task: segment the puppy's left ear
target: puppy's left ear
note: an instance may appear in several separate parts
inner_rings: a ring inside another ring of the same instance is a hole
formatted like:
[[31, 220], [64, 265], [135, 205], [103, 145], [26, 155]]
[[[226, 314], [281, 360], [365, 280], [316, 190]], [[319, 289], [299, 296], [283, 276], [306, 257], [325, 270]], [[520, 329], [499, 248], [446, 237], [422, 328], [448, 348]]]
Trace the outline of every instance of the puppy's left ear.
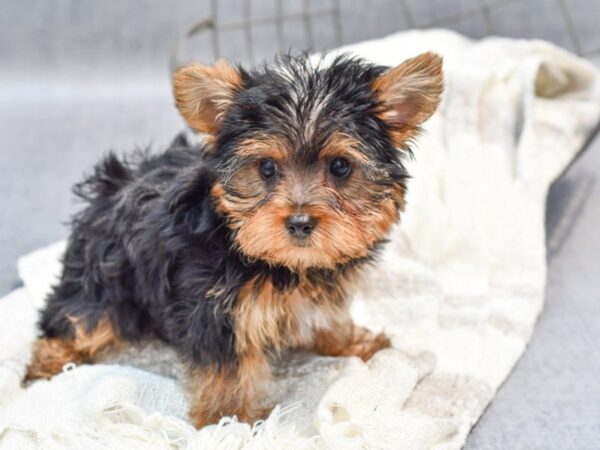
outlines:
[[419, 130], [419, 125], [428, 119], [435, 111], [440, 101], [443, 89], [442, 58], [434, 53], [428, 52], [407, 60], [379, 76], [373, 83], [373, 87], [382, 107], [379, 115], [390, 127], [394, 143], [399, 146], [406, 140], [414, 137]]
[[240, 73], [225, 60], [220, 60], [213, 65], [206, 66], [199, 64], [192, 64], [178, 69], [173, 76], [174, 94], [177, 108], [191, 128], [203, 133], [215, 134], [218, 128], [223, 115], [234, 100], [234, 96], [241, 89], [242, 81]]

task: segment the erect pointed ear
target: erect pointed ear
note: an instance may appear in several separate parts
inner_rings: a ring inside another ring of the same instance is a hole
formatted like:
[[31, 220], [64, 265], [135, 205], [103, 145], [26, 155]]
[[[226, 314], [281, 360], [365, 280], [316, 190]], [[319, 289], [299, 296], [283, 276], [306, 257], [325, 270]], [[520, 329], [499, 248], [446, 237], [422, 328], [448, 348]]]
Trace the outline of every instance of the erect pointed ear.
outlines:
[[435, 111], [440, 101], [443, 89], [442, 58], [436, 53], [428, 52], [407, 60], [379, 76], [373, 83], [373, 87], [377, 94], [382, 106], [380, 118], [389, 124], [392, 131], [392, 137], [396, 145], [400, 145], [405, 141], [415, 136], [419, 129], [419, 125], [430, 117]]
[[193, 64], [179, 68], [173, 75], [173, 82], [176, 105], [186, 122], [194, 129], [200, 132], [214, 134], [217, 130], [223, 115], [231, 104], [236, 93], [241, 87], [242, 81], [240, 73], [224, 60], [220, 60], [213, 65], [206, 66], [199, 64]]

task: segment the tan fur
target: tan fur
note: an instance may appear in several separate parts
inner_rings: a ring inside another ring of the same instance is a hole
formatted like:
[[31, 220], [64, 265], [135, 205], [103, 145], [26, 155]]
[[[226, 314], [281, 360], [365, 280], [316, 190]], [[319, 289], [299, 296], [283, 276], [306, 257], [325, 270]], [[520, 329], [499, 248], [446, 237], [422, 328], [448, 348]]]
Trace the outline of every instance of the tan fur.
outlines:
[[62, 371], [64, 365], [70, 362], [77, 364], [83, 362], [83, 357], [74, 349], [73, 340], [62, 339], [58, 338], [43, 338], [35, 341], [33, 345], [33, 356], [26, 375], [26, 380], [31, 380], [41, 378], [50, 378], [54, 375]]
[[358, 192], [356, 196], [340, 196], [332, 189], [325, 189], [342, 207], [338, 209], [332, 209], [326, 201], [314, 202], [300, 211], [317, 218], [317, 226], [311, 235], [307, 246], [297, 246], [292, 242], [284, 224], [287, 217], [298, 210], [288, 202], [289, 195], [285, 192], [285, 186], [273, 195], [270, 202], [247, 214], [238, 215], [230, 209], [231, 227], [237, 230], [237, 241], [242, 251], [248, 256], [278, 262], [292, 268], [314, 267], [333, 268], [337, 265], [353, 259], [367, 256], [369, 248], [384, 236], [398, 219], [398, 198], [401, 198], [401, 192], [390, 192], [389, 197], [365, 210], [357, 202], [364, 193]]
[[337, 157], [344, 157], [348, 159], [352, 162], [355, 162], [368, 165], [369, 161], [367, 157], [360, 149], [361, 144], [354, 138], [344, 133], [336, 132], [329, 138], [323, 148], [319, 153], [320, 157], [331, 160]]
[[[365, 257], [373, 244], [383, 238], [397, 220], [403, 203], [403, 193], [400, 187], [382, 193], [385, 199], [370, 205], [364, 202], [366, 180], [358, 175], [346, 189], [345, 193], [341, 194], [316, 175], [311, 187], [304, 179], [304, 187], [300, 194], [295, 194], [294, 178], [290, 176], [271, 194], [269, 203], [259, 205], [261, 194], [258, 185], [254, 191], [253, 174], [239, 178], [246, 181], [246, 196], [242, 199], [229, 197], [218, 184], [213, 190], [219, 210], [228, 216], [229, 227], [237, 232], [236, 241], [243, 253], [252, 258], [259, 258], [283, 264], [289, 267], [299, 269], [312, 266], [331, 268], [355, 258]], [[285, 221], [289, 215], [300, 212], [312, 215], [317, 219], [317, 225], [306, 246], [295, 245], [286, 230]], [[338, 208], [331, 208], [331, 202], [338, 203]], [[297, 204], [309, 205], [298, 209]], [[296, 200], [293, 196], [302, 196]]]
[[328, 327], [345, 315], [346, 306], [343, 300], [345, 294], [343, 290], [349, 283], [340, 282], [338, 286], [327, 291], [320, 286], [312, 283], [302, 274], [299, 287], [291, 291], [280, 292], [275, 289], [270, 281], [254, 279], [241, 290], [234, 314], [236, 326], [235, 330], [237, 350], [240, 354], [271, 349], [277, 351], [290, 347], [304, 347], [312, 345], [315, 329]]
[[248, 352], [241, 356], [238, 365], [234, 367], [221, 367], [197, 368], [193, 370], [190, 387], [193, 396], [190, 417], [195, 426], [199, 428], [212, 423], [217, 423], [222, 416], [235, 415], [241, 421], [251, 423], [264, 417], [268, 411], [260, 402], [263, 398], [271, 376], [267, 360], [262, 352]]
[[181, 68], [176, 71], [173, 77], [174, 94], [177, 107], [184, 118], [191, 127], [200, 132], [214, 134], [217, 130], [221, 117], [233, 100], [236, 91], [240, 88], [241, 82], [240, 74], [228, 63], [223, 60], [219, 60], [214, 65], [206, 66], [199, 64], [192, 64]]
[[259, 138], [247, 139], [240, 143], [236, 151], [237, 155], [248, 157], [253, 157], [257, 159], [264, 158], [269, 158], [278, 161], [282, 161], [288, 156], [289, 152], [286, 144], [274, 136], [266, 136]]
[[28, 368], [26, 379], [49, 378], [63, 370], [64, 365], [70, 362], [77, 364], [93, 361], [98, 354], [110, 348], [122, 345], [122, 341], [116, 336], [110, 322], [106, 319], [99, 322], [94, 330], [87, 332], [84, 327], [73, 320], [74, 330], [74, 338], [44, 338], [34, 341], [32, 360]]
[[376, 79], [372, 88], [377, 92], [382, 104], [381, 118], [392, 126], [392, 137], [396, 145], [400, 146], [409, 139], [414, 138], [419, 129], [419, 125], [430, 117], [435, 111], [441, 99], [443, 89], [442, 58], [434, 53], [428, 52], [405, 61]]
[[391, 343], [388, 337], [381, 333], [375, 334], [366, 329], [348, 322], [329, 329], [319, 330], [316, 334], [315, 344], [314, 348], [317, 353], [328, 356], [355, 356], [360, 357], [363, 361], [367, 361], [378, 351], [391, 346]]

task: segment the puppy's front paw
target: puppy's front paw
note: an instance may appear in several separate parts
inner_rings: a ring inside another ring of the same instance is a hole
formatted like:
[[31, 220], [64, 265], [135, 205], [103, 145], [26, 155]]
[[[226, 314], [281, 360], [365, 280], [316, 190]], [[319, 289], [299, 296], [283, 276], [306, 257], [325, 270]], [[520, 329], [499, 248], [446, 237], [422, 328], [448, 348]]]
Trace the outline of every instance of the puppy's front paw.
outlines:
[[365, 328], [359, 327], [355, 327], [352, 341], [344, 351], [343, 356], [358, 356], [364, 361], [368, 361], [374, 354], [380, 350], [391, 347], [391, 340], [384, 333], [375, 334]]
[[200, 429], [208, 425], [217, 424], [223, 416], [235, 416], [238, 421], [250, 424], [254, 424], [257, 420], [263, 420], [267, 418], [272, 409], [273, 408], [258, 408], [250, 410], [246, 409], [234, 410], [216, 413], [217, 412], [203, 410], [195, 406], [190, 412], [190, 419], [196, 428]]

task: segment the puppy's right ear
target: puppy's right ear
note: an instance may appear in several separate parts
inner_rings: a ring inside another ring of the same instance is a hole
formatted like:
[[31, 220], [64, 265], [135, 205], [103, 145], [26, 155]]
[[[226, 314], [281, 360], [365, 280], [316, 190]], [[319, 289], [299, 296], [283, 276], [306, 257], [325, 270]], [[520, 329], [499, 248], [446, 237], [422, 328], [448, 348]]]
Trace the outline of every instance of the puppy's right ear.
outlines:
[[177, 108], [191, 128], [203, 133], [215, 134], [218, 128], [223, 115], [232, 103], [235, 95], [241, 89], [242, 81], [240, 73], [225, 60], [220, 60], [213, 65], [206, 66], [199, 64], [193, 64], [179, 68], [173, 75], [174, 94]]

